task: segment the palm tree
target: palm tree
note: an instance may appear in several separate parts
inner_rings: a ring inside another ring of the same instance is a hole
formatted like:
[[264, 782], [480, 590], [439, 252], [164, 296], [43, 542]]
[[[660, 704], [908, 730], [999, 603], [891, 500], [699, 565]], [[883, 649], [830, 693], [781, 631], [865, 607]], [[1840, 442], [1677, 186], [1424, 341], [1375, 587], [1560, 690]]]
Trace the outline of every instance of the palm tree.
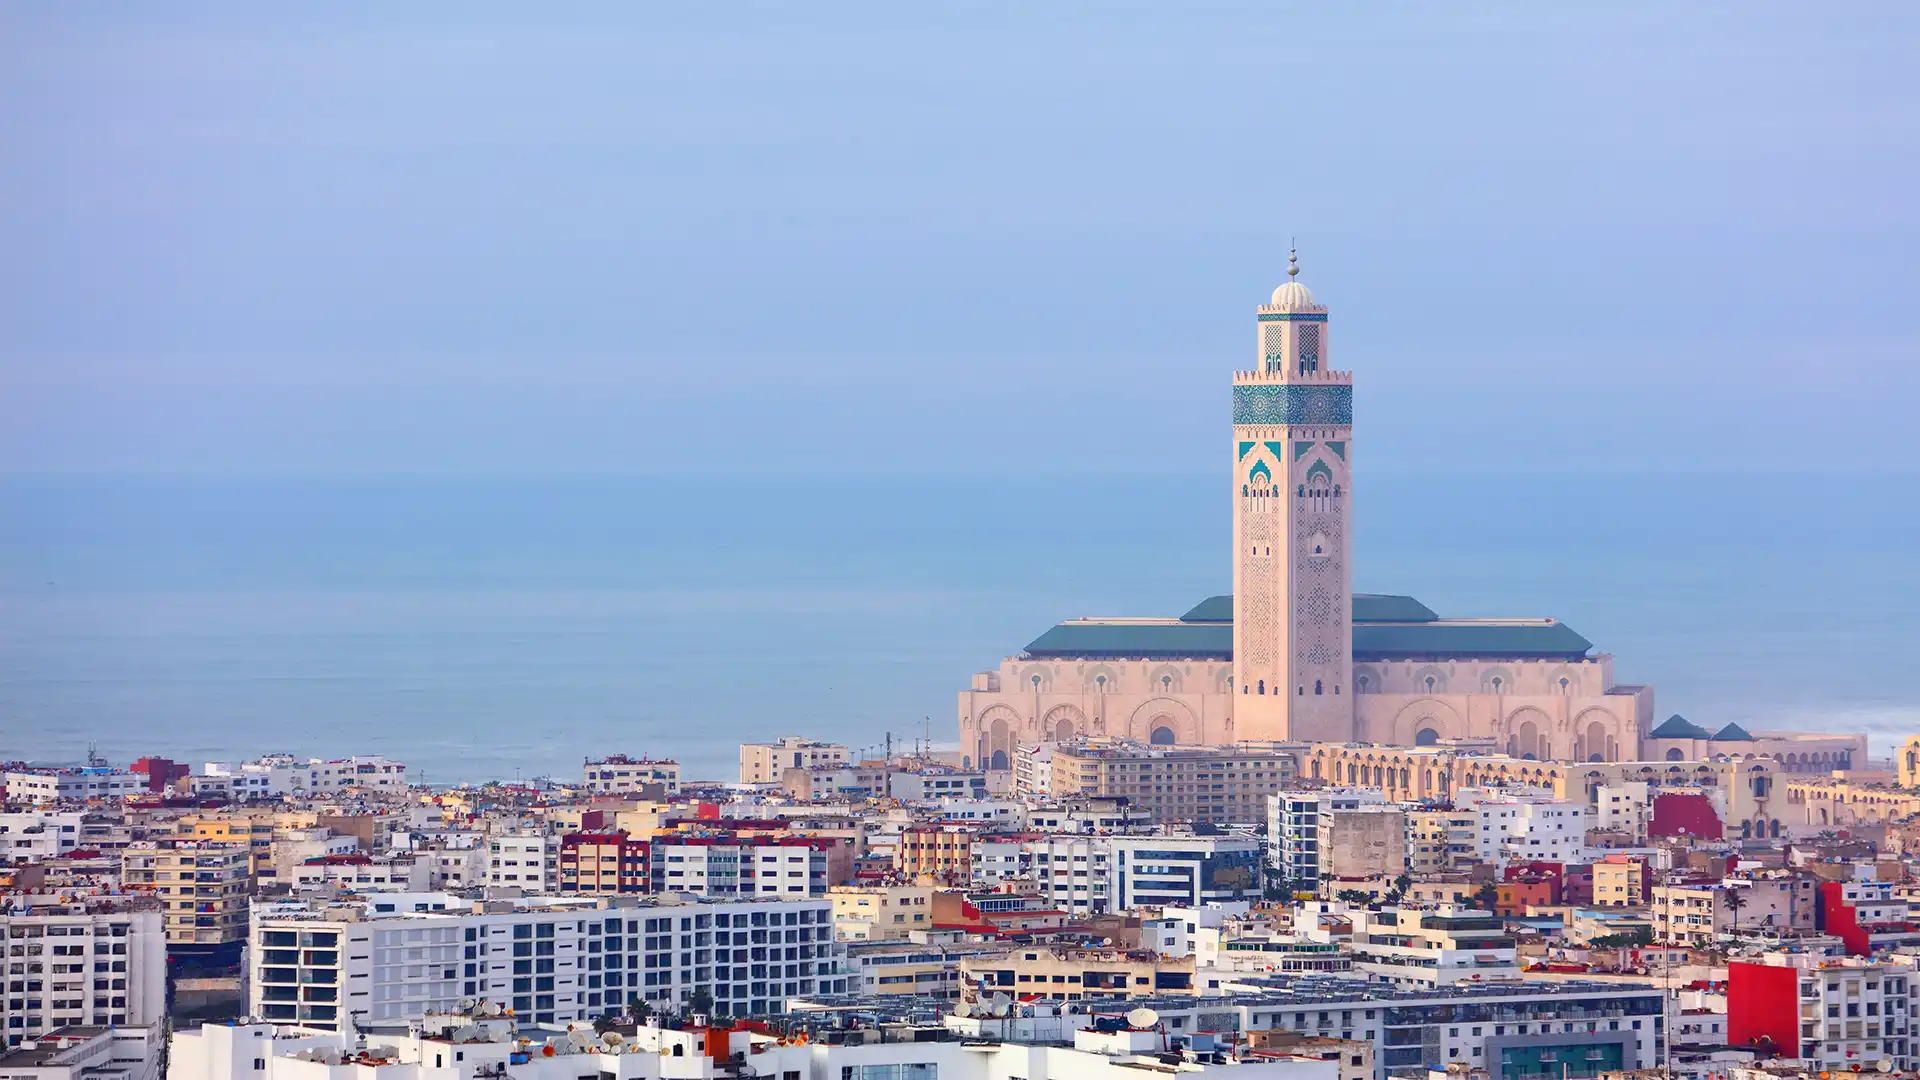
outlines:
[[1728, 888], [1724, 902], [1732, 917], [1732, 929], [1733, 935], [1737, 940], [1739, 931], [1739, 910], [1746, 905], [1747, 901], [1739, 888]]

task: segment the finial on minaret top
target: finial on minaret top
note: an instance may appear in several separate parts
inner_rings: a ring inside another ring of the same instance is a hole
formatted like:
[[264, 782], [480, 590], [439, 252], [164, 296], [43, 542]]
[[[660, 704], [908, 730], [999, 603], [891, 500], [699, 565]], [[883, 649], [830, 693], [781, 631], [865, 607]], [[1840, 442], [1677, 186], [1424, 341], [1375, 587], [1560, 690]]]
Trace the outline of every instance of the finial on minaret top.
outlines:
[[1297, 256], [1297, 243], [1290, 238], [1290, 249], [1288, 275], [1290, 280], [1297, 279], [1299, 272]]

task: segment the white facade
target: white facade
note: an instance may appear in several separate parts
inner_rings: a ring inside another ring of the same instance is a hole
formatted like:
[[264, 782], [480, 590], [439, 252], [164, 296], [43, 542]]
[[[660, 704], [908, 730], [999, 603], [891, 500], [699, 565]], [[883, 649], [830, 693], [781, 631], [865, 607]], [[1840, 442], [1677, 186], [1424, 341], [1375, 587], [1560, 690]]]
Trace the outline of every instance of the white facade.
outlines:
[[1339, 1080], [1338, 1062], [1303, 1057], [1219, 1058], [1184, 1048], [1160, 1030], [1091, 1031], [1087, 1014], [1038, 1018], [948, 1018], [947, 1029], [919, 1028], [894, 1041], [791, 1041], [749, 1031], [675, 1030], [644, 1026], [610, 1051], [597, 1038], [581, 1051], [556, 1038], [528, 1054], [502, 1030], [456, 1040], [444, 1031], [369, 1032], [364, 1039], [365, 1058], [356, 1056], [359, 1045], [332, 1035], [266, 1025], [208, 1025], [174, 1035], [171, 1080], [365, 1080], [376, 1071], [381, 1080], [470, 1080], [475, 1076], [523, 1080], [658, 1080], [711, 1080], [747, 1076], [795, 1080], [1009, 1080], [1014, 1077], [1059, 1080], [1135, 1080], [1145, 1073], [1239, 1080]]
[[78, 812], [25, 812], [0, 813], [0, 861], [35, 862], [57, 857], [79, 848], [84, 816]]
[[250, 1013], [270, 1021], [343, 1031], [341, 1005], [365, 1002], [370, 1022], [417, 1019], [431, 1012], [451, 1012], [462, 999], [483, 999], [509, 1007], [526, 1022], [551, 1024], [591, 1018], [636, 996], [651, 1002], [684, 1003], [695, 990], [707, 990], [719, 1012], [739, 1003], [741, 1012], [781, 1012], [786, 997], [846, 992], [845, 948], [833, 941], [831, 904], [825, 900], [609, 905], [602, 901], [479, 904], [477, 911], [398, 912], [387, 916], [341, 911], [343, 917], [260, 915], [252, 928]]
[[826, 897], [829, 886], [828, 851], [806, 842], [686, 843], [653, 842], [649, 853], [652, 890], [656, 893], [686, 893], [703, 897], [726, 898], [759, 896], [785, 898]]
[[1297, 888], [1309, 891], [1317, 886], [1320, 876], [1319, 827], [1322, 814], [1386, 803], [1384, 795], [1378, 788], [1330, 788], [1317, 791], [1283, 792], [1268, 796], [1268, 861], [1275, 871]]
[[[1589, 861], [1585, 834], [1591, 826], [1591, 809], [1586, 803], [1525, 796], [1498, 796], [1486, 798], [1475, 797], [1470, 807], [1478, 818], [1477, 858], [1500, 867], [1514, 861], [1541, 861], [1571, 863]], [[1466, 797], [1459, 801], [1465, 809]]]
[[1371, 979], [1403, 987], [1435, 988], [1473, 981], [1520, 978], [1515, 940], [1507, 934], [1504, 921], [1490, 912], [1441, 906], [1437, 909], [1389, 908], [1377, 912], [1355, 907], [1345, 911], [1352, 924], [1351, 946], [1356, 970]]
[[6, 995], [0, 997], [0, 1030], [9, 1046], [60, 1027], [83, 1025], [142, 1025], [159, 1023], [165, 1011], [166, 938], [159, 911], [89, 910], [84, 902], [64, 905], [41, 905], [41, 914], [0, 913], [0, 933], [5, 939], [8, 982]]
[[1651, 786], [1643, 782], [1622, 783], [1602, 785], [1596, 790], [1594, 827], [1600, 830], [1623, 833], [1639, 840], [1646, 840], [1651, 819]]
[[149, 792], [149, 781], [145, 775], [106, 767], [82, 767], [59, 770], [7, 772], [6, 790], [9, 801], [45, 804], [66, 800], [81, 800], [96, 798], [111, 801]]
[[988, 795], [985, 771], [947, 770], [933, 770], [893, 771], [888, 776], [888, 796], [904, 802], [921, 803], [949, 799], [983, 799]]
[[0, 1074], [14, 1080], [160, 1080], [164, 1037], [159, 1026], [115, 1026], [105, 1029], [83, 1028], [42, 1039], [33, 1051], [0, 1052]]
[[508, 834], [495, 837], [488, 842], [487, 853], [486, 885], [496, 887], [517, 887], [530, 894], [554, 892], [557, 886], [558, 872], [559, 839], [545, 834]]

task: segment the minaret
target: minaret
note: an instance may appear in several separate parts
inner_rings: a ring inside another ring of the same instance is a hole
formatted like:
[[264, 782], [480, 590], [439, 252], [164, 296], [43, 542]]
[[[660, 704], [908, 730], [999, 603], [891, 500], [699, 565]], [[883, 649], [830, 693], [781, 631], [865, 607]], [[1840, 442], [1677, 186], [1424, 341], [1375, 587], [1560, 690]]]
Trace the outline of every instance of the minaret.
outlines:
[[1349, 742], [1354, 736], [1351, 666], [1350, 488], [1352, 392], [1351, 374], [1328, 368], [1328, 311], [1298, 279], [1297, 251], [1290, 254], [1288, 278], [1257, 313], [1258, 366], [1235, 374], [1233, 391], [1234, 709], [1237, 739]]

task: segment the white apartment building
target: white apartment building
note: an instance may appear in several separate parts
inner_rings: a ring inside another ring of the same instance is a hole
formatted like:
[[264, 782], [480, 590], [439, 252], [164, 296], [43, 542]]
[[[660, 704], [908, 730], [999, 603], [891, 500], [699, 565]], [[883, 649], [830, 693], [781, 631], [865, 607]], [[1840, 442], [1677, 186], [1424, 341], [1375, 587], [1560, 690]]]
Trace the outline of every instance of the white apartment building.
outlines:
[[249, 1012], [268, 1021], [340, 1031], [354, 1013], [373, 1023], [406, 1021], [453, 1010], [462, 999], [486, 1000], [511, 1008], [521, 1021], [546, 1025], [589, 1019], [633, 998], [682, 1006], [697, 991], [707, 991], [715, 1011], [736, 1015], [779, 1013], [790, 996], [846, 993], [848, 977], [844, 947], [835, 942], [829, 901], [642, 902], [624, 897], [477, 902], [460, 911], [458, 898], [445, 897], [442, 910], [375, 913], [364, 907], [313, 907], [300, 914], [262, 913], [254, 922]]
[[829, 852], [822, 844], [802, 839], [754, 839], [742, 841], [688, 837], [661, 837], [649, 846], [651, 890], [656, 894], [683, 893], [712, 898], [752, 897], [756, 896], [790, 898], [827, 896], [829, 885]]
[[329, 857], [295, 866], [290, 884], [295, 891], [306, 892], [334, 888], [364, 892], [390, 892], [425, 893], [435, 889], [433, 863], [410, 854], [374, 857], [355, 854]]
[[[747, 1029], [641, 1027], [612, 1049], [597, 1036], [577, 1050], [562, 1039], [531, 1053], [514, 1036], [537, 1035], [500, 1020], [437, 1016], [419, 1028], [369, 1032], [349, 1046], [337, 1037], [261, 1024], [204, 1026], [175, 1034], [170, 1080], [362, 1080], [376, 1071], [381, 1080], [468, 1080], [474, 1076], [512, 1080], [634, 1080], [763, 1077], [778, 1080], [1002, 1080], [1012, 1076], [1058, 1080], [1136, 1080], [1143, 1075], [1174, 1074], [1199, 1080], [1341, 1080], [1340, 1064], [1321, 1055], [1232, 1057], [1216, 1054], [1210, 1038], [1204, 1048], [1176, 1045], [1158, 1030], [1095, 1031], [1085, 1010], [1064, 1015], [1049, 1005], [1035, 1005], [1016, 1018], [947, 1017], [943, 1025], [902, 1026], [893, 1039], [791, 1039]], [[471, 1024], [465, 1037], [452, 1039], [449, 1024]]]
[[1053, 757], [1059, 744], [1051, 740], [1038, 743], [1017, 746], [1013, 758], [1013, 772], [1012, 793], [1016, 798], [1042, 800], [1050, 799], [1052, 792]]
[[787, 736], [770, 743], [744, 743], [740, 745], [739, 781], [743, 784], [779, 783], [788, 768], [836, 767], [846, 765], [850, 759], [848, 748], [838, 744], [809, 740], [794, 736]]
[[665, 759], [633, 758], [621, 753], [598, 760], [587, 760], [583, 773], [584, 786], [589, 791], [597, 793], [638, 793], [645, 785], [660, 784], [668, 796], [680, 791], [680, 767], [677, 762]]
[[[1500, 867], [1514, 861], [1542, 861], [1570, 863], [1589, 862], [1586, 835], [1593, 818], [1587, 803], [1555, 800], [1549, 797], [1497, 795], [1474, 798], [1470, 806], [1478, 818], [1477, 857]], [[1459, 798], [1457, 804], [1466, 803], [1466, 798]]]
[[1594, 827], [1598, 830], [1623, 833], [1641, 842], [1647, 838], [1651, 819], [1651, 789], [1645, 781], [1602, 785], [1596, 789]]
[[166, 940], [161, 913], [156, 910], [138, 910], [122, 898], [86, 897], [61, 904], [57, 897], [13, 895], [0, 919], [7, 965], [4, 997], [0, 995], [0, 1031], [10, 1047], [63, 1027], [157, 1024], [165, 1013]]
[[942, 799], [938, 806], [938, 821], [945, 823], [987, 822], [1019, 828], [1026, 825], [1028, 807], [1022, 802], [1010, 799], [970, 798]]
[[52, 770], [14, 771], [6, 773], [6, 794], [9, 801], [43, 804], [69, 800], [101, 799], [111, 801], [149, 792], [149, 781], [146, 775], [102, 766], [89, 766]]
[[907, 770], [889, 772], [887, 795], [902, 802], [923, 803], [952, 799], [957, 800], [982, 800], [988, 796], [986, 773], [982, 770], [934, 769]]
[[1258, 840], [1234, 837], [1083, 835], [1030, 836], [976, 841], [972, 849], [973, 878], [982, 883], [1011, 879], [1030, 880], [1054, 906], [1075, 915], [1115, 912], [1136, 906], [1197, 906], [1259, 898], [1261, 886]]
[[1321, 814], [1339, 810], [1356, 810], [1362, 806], [1385, 805], [1385, 796], [1380, 790], [1363, 788], [1331, 788], [1315, 791], [1281, 792], [1267, 796], [1268, 860], [1273, 869], [1297, 889], [1310, 890], [1318, 886], [1320, 872], [1319, 829]]
[[486, 885], [494, 887], [516, 887], [531, 895], [556, 891], [558, 875], [559, 838], [547, 835], [515, 833], [496, 836], [487, 845]]
[[17, 1080], [163, 1080], [161, 1065], [166, 1041], [162, 1028], [156, 1024], [139, 1026], [77, 1027], [42, 1037], [32, 1049], [0, 1050], [0, 1075]]
[[241, 763], [204, 762], [201, 775], [189, 779], [194, 791], [216, 792], [222, 790], [237, 799], [334, 792], [354, 787], [396, 793], [408, 789], [407, 765], [379, 755], [361, 755], [335, 759], [314, 758], [300, 759], [288, 754], [276, 754]]
[[1152, 831], [1156, 823], [1152, 811], [1132, 805], [1127, 799], [1118, 797], [1077, 797], [1056, 805], [1037, 805], [1027, 811], [1027, 827], [1033, 830], [1084, 835], [1122, 833], [1139, 833]]
[[1838, 1073], [1863, 1063], [1867, 1069], [1882, 1059], [1892, 1061], [1892, 1071], [1907, 1072], [1915, 1068], [1912, 1021], [1914, 968], [1903, 964], [1870, 962], [1855, 957], [1833, 958], [1804, 953], [1772, 952], [1752, 962], [1736, 961], [1729, 966], [1729, 1036], [1744, 1040], [1763, 1034], [1787, 1058], [1797, 1057], [1803, 1069]]
[[1436, 909], [1387, 908], [1377, 911], [1350, 907], [1344, 911], [1353, 928], [1349, 947], [1354, 955], [1354, 970], [1375, 981], [1408, 988], [1439, 988], [1465, 982], [1520, 978], [1515, 940], [1507, 933], [1504, 920], [1489, 912], [1443, 905]]
[[79, 812], [27, 811], [0, 814], [0, 861], [35, 862], [58, 857], [81, 847], [80, 840], [83, 827], [83, 815]]

